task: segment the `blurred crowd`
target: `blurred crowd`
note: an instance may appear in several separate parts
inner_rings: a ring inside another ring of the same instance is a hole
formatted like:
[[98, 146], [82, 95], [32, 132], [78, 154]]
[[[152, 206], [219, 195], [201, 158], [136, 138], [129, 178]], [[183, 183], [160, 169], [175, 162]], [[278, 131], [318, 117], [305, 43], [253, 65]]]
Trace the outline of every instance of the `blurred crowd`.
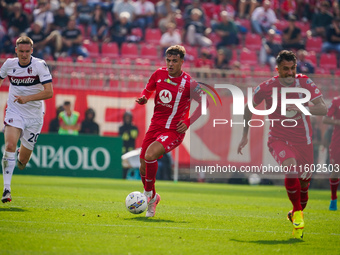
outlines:
[[[120, 51], [125, 43], [154, 45], [160, 58], [169, 45], [182, 44], [190, 48], [188, 59], [192, 66], [222, 69], [246, 69], [248, 65], [258, 64], [273, 72], [275, 65], [275, 57], [280, 50], [287, 49], [296, 51], [299, 57], [299, 71], [307, 73], [322, 72], [329, 72], [338, 68], [338, 55], [340, 51], [340, 16], [339, 1], [333, 0], [326, 1], [308, 0], [213, 0], [209, 1], [197, 0], [83, 0], [0, 0], [0, 54], [14, 54], [15, 40], [24, 33], [34, 40], [34, 56], [42, 58], [56, 60], [61, 56], [81, 57], [86, 58], [91, 57], [91, 49], [83, 43], [88, 40], [97, 46], [101, 55], [102, 44], [115, 43]], [[148, 41], [150, 31], [158, 36], [156, 41]], [[323, 66], [323, 61], [333, 66]]]

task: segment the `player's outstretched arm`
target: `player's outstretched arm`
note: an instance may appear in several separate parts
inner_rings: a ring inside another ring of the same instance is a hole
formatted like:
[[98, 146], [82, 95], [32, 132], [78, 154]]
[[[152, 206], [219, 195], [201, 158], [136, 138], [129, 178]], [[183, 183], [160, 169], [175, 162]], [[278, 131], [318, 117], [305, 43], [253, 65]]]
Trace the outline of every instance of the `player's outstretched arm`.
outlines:
[[140, 97], [134, 101], [136, 102], [141, 105], [142, 105], [146, 104], [148, 100], [144, 94], [142, 97]]
[[[252, 112], [249, 109], [248, 104], [246, 104], [245, 107], [245, 112], [244, 116], [245, 124], [243, 131], [243, 134], [241, 140], [237, 149], [237, 153], [243, 155], [242, 150], [246, 145], [248, 142], [248, 136], [249, 128], [248, 123], [250, 119], [251, 121], [252, 116]], [[253, 103], [254, 108], [258, 105], [254, 103]]]
[[35, 101], [48, 99], [53, 97], [53, 90], [52, 83], [47, 83], [42, 86], [44, 86], [44, 90], [38, 93], [33, 95], [23, 96], [15, 96], [16, 100], [15, 98], [14, 102], [17, 102], [21, 104], [24, 104], [30, 101]]

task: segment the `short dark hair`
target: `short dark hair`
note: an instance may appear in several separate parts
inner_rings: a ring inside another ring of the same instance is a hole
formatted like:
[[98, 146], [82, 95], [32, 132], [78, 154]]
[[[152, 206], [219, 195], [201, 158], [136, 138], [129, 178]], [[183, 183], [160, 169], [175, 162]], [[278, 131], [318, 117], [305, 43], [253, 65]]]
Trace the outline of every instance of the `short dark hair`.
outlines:
[[71, 102], [69, 101], [64, 101], [64, 104], [62, 105], [66, 106], [71, 105]]
[[30, 44], [32, 48], [33, 46], [33, 40], [30, 38], [26, 36], [23, 36], [19, 37], [16, 41], [16, 46], [18, 46], [20, 44]]
[[295, 56], [294, 52], [286, 50], [282, 50], [278, 55], [276, 59], [276, 63], [279, 67], [279, 65], [283, 60], [289, 61], [293, 61], [296, 65], [297, 60], [296, 55]]
[[166, 55], [179, 55], [181, 59], [184, 59], [184, 57], [186, 53], [186, 51], [184, 47], [180, 45], [173, 45], [175, 46], [170, 46], [166, 51]]

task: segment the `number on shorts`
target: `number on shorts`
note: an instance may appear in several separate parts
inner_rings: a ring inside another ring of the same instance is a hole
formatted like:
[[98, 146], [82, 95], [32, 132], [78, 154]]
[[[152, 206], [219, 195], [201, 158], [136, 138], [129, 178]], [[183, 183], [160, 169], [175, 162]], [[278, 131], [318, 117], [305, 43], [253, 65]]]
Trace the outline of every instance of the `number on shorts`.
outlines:
[[312, 174], [312, 172], [306, 171], [302, 173], [300, 177], [302, 180], [306, 180], [310, 178], [311, 178]]
[[169, 136], [161, 136], [160, 138], [163, 143], [168, 137]]
[[30, 133], [31, 136], [28, 140], [28, 142], [32, 142], [36, 143], [39, 135], [39, 133], [35, 134], [34, 133]]

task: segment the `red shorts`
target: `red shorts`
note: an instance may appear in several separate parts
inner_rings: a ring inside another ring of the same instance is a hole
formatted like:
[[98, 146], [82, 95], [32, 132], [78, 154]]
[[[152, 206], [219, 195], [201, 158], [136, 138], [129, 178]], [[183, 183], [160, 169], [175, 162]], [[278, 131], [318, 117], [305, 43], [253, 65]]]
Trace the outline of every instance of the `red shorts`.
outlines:
[[292, 144], [286, 141], [281, 140], [269, 139], [268, 144], [269, 150], [272, 155], [277, 162], [281, 165], [286, 159], [290, 158], [294, 158], [297, 162], [297, 166], [296, 170], [300, 179], [305, 181], [309, 181], [312, 175], [312, 171], [305, 172], [304, 169], [310, 169], [311, 165], [314, 164], [313, 153], [313, 144]]
[[161, 143], [165, 149], [165, 153], [169, 152], [181, 144], [184, 138], [185, 134], [186, 133], [179, 133], [175, 130], [171, 130], [157, 126], [151, 124], [146, 134], [142, 143], [142, 148], [140, 156], [140, 158], [144, 159], [145, 155], [145, 153], [150, 144], [154, 142], [155, 141], [157, 141]]

